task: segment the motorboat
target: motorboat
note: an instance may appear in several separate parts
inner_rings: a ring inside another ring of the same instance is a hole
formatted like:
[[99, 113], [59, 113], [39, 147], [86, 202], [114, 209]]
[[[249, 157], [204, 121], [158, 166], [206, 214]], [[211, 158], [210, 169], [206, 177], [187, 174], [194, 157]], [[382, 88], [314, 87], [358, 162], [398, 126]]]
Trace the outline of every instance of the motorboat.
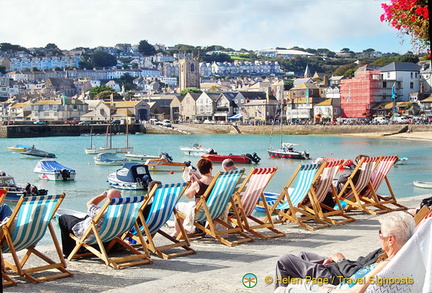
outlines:
[[41, 159], [36, 165], [34, 169], [34, 173], [38, 174], [38, 178], [43, 180], [60, 181], [70, 181], [75, 179], [76, 173], [74, 169], [67, 167], [59, 163], [53, 159]]
[[166, 153], [162, 153], [159, 158], [153, 159], [149, 159], [143, 164], [147, 165], [150, 171], [169, 171], [167, 172], [176, 171], [182, 171], [187, 167], [190, 165], [190, 161], [184, 162], [173, 162], [173, 160], [171, 156], [170, 156]]
[[148, 166], [141, 163], [125, 163], [123, 167], [112, 173], [108, 175], [107, 182], [113, 187], [118, 189], [133, 190], [147, 190], [147, 186], [152, 180], [148, 168]]
[[278, 158], [297, 159], [310, 159], [310, 154], [306, 150], [302, 151], [298, 151], [294, 149], [294, 146], [299, 145], [297, 144], [284, 142], [279, 149], [276, 149], [270, 146], [269, 146], [267, 150], [270, 157], [273, 158]]
[[125, 156], [129, 161], [141, 161], [143, 162], [149, 159], [155, 159], [160, 157], [155, 155], [140, 154], [126, 153]]
[[27, 150], [19, 153], [28, 157], [37, 158], [56, 158], [56, 155], [52, 153], [47, 152], [42, 150], [36, 149], [33, 145], [31, 148]]
[[200, 157], [205, 158], [206, 158], [214, 162], [220, 163], [226, 159], [232, 159], [235, 163], [242, 164], [258, 163], [262, 159], [255, 153], [251, 154], [247, 153], [245, 154], [240, 155], [236, 155], [228, 154], [230, 155], [209, 154], [205, 154]]
[[205, 148], [197, 143], [195, 143], [190, 147], [182, 147], [178, 148], [186, 155], [193, 156], [200, 156], [206, 154], [217, 154], [214, 149], [210, 148]]
[[21, 152], [29, 150], [31, 147], [26, 145], [19, 144], [9, 147], [7, 147], [8, 150]]
[[432, 182], [420, 181], [415, 181], [414, 180], [413, 185], [420, 188], [432, 189]]
[[39, 189], [35, 186], [28, 183], [24, 188], [16, 185], [16, 182], [13, 176], [7, 175], [4, 171], [0, 171], [0, 189], [6, 189], [7, 191], [5, 199], [7, 201], [18, 201], [21, 196], [36, 195], [45, 195], [49, 192], [45, 189]]
[[407, 157], [398, 157], [397, 161], [394, 163], [397, 165], [405, 165], [407, 163], [408, 159]]
[[120, 166], [128, 162], [129, 161], [125, 158], [121, 158], [114, 153], [101, 153], [93, 157], [96, 165], [111, 165]]

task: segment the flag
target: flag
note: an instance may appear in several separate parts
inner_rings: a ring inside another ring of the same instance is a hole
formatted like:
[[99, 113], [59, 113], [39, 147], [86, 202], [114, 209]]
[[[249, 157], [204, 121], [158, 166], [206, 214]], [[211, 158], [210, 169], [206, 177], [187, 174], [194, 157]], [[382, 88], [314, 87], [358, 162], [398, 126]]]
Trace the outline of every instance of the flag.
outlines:
[[394, 83], [392, 87], [392, 92], [391, 90], [392, 95], [392, 99], [396, 99], [396, 95], [397, 97], [396, 92], [395, 86], [396, 88], [396, 83]]

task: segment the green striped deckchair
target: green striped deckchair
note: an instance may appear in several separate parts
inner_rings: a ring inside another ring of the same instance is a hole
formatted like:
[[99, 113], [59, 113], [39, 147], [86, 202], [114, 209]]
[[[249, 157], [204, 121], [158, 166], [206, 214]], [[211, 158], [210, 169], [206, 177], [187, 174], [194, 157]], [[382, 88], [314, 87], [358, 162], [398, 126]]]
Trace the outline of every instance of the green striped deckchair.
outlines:
[[[61, 249], [55, 234], [51, 221], [57, 210], [66, 195], [64, 193], [59, 195], [33, 196], [26, 197], [22, 196], [17, 203], [8, 221], [2, 227], [2, 232], [0, 239], [2, 253], [11, 253], [14, 262], [4, 259], [5, 266], [22, 276], [31, 282], [35, 283], [59, 278], [73, 276], [70, 272], [66, 270], [66, 264], [62, 254]], [[60, 261], [56, 262], [35, 248], [46, 232], [48, 228]], [[31, 266], [27, 263], [32, 255], [37, 257], [49, 264], [47, 265]], [[36, 277], [33, 273], [44, 272], [49, 271], [51, 273]], [[27, 250], [23, 257], [22, 255], [21, 261], [17, 253], [22, 250]], [[52, 270], [59, 270], [53, 274]]]
[[[218, 172], [204, 194], [201, 197], [195, 208], [195, 220], [194, 225], [206, 233], [224, 244], [229, 246], [254, 240], [243, 231], [243, 227], [239, 226], [234, 227], [223, 218], [230, 203], [234, 207], [233, 197], [236, 186], [244, 173], [244, 169], [239, 169], [226, 172]], [[241, 239], [231, 241], [220, 235], [237, 234]], [[236, 208], [234, 208], [234, 215], [239, 223], [240, 221], [240, 217]], [[219, 224], [224, 228], [218, 230], [215, 226], [215, 222]], [[208, 221], [205, 227], [198, 222]]]
[[[76, 241], [76, 246], [68, 257], [68, 260], [89, 255], [94, 255], [100, 258], [108, 265], [116, 269], [137, 265], [151, 263], [146, 245], [137, 223], [138, 212], [144, 200], [144, 196], [117, 198], [107, 200], [97, 215], [92, 220], [90, 225], [80, 238], [72, 234], [69, 235]], [[143, 252], [139, 251], [124, 240], [127, 234], [133, 227], [136, 229], [137, 236], [139, 237], [141, 246]], [[132, 255], [115, 257], [109, 257], [108, 252], [113, 248], [115, 244], [119, 244], [132, 253]], [[85, 248], [89, 252], [83, 253], [79, 252], [81, 248]], [[97, 223], [103, 218], [100, 228], [97, 227]], [[104, 243], [107, 245], [105, 248]]]
[[[161, 229], [174, 214], [175, 220], [179, 221], [175, 206], [177, 202], [185, 190], [187, 183], [177, 183], [173, 184], [167, 184], [156, 186], [150, 191], [143, 204], [141, 207], [139, 215], [140, 221], [142, 223], [141, 230], [143, 234], [145, 233], [149, 250], [162, 258], [167, 259], [172, 257], [186, 255], [196, 253], [192, 248], [191, 250], [187, 234], [180, 222], [178, 222], [181, 232], [178, 239], [173, 237]], [[172, 243], [161, 246], [156, 246], [154, 239], [157, 233], [160, 235], [171, 241]], [[173, 249], [174, 248], [183, 248], [184, 250], [180, 252], [165, 253], [164, 251]], [[143, 211], [149, 205], [151, 205], [147, 218], [144, 218]], [[133, 239], [139, 241], [138, 237], [134, 234]]]

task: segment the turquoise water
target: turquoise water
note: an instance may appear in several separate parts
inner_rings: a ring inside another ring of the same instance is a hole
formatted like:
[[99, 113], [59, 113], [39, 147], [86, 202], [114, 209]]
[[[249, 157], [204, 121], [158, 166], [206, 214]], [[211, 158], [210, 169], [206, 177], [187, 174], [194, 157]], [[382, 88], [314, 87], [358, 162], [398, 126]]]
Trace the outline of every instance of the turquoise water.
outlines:
[[[106, 182], [107, 175], [120, 167], [118, 166], [98, 166], [94, 164], [92, 156], [84, 154], [84, 149], [90, 145], [90, 137], [46, 137], [40, 138], [0, 139], [0, 152], [1, 158], [0, 169], [13, 176], [19, 185], [24, 185], [29, 181], [38, 187], [48, 189], [50, 194], [65, 192], [67, 197], [61, 207], [85, 211], [85, 203], [92, 197], [104, 191], [109, 186]], [[432, 181], [432, 157], [431, 152], [432, 142], [424, 141], [322, 136], [284, 136], [283, 141], [300, 144], [297, 149], [307, 149], [313, 158], [321, 156], [354, 159], [357, 154], [378, 155], [397, 155], [408, 158], [407, 164], [393, 167], [389, 177], [394, 191], [397, 197], [405, 197], [430, 193], [430, 190], [413, 187], [412, 180]], [[239, 154], [256, 152], [262, 159], [258, 166], [263, 167], [277, 166], [279, 169], [268, 187], [266, 191], [280, 192], [298, 165], [309, 161], [270, 159], [265, 151], [269, 144], [269, 136], [260, 135], [129, 135], [129, 144], [135, 148], [134, 153], [149, 154], [169, 153], [175, 161], [183, 162], [190, 159], [195, 166], [199, 158], [186, 156], [179, 150], [179, 146], [189, 146], [196, 140], [205, 147], [211, 147], [221, 154]], [[38, 148], [56, 154], [58, 162], [76, 170], [77, 174], [75, 181], [67, 182], [56, 182], [39, 180], [33, 170], [38, 160], [26, 158], [18, 153], [12, 152], [5, 148], [16, 144], [34, 145]], [[156, 172], [152, 174], [153, 179], [168, 183], [181, 181], [182, 172], [176, 172], [172, 174]], [[112, 140], [115, 147], [125, 146], [125, 135], [115, 135]], [[105, 144], [105, 136], [95, 136], [92, 143], [98, 147]], [[124, 191], [124, 195], [135, 195], [143, 192]], [[275, 136], [272, 141], [274, 146], [278, 145], [279, 137]], [[252, 165], [239, 165], [248, 171]], [[221, 170], [220, 165], [215, 165], [215, 171]]]

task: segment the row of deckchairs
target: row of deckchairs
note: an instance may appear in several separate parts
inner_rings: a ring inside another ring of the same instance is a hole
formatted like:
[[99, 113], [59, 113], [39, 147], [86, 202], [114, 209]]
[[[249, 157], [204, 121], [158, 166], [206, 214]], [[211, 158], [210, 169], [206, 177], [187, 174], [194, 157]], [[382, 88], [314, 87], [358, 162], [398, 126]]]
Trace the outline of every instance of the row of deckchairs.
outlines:
[[[353, 209], [374, 213], [406, 208], [397, 203], [387, 176], [398, 156], [362, 158], [338, 195], [331, 182], [343, 163], [343, 159], [319, 164], [300, 165], [288, 181], [276, 201], [272, 204], [267, 203], [264, 191], [278, 168], [252, 168], [241, 184], [239, 183], [244, 173], [244, 169], [217, 173], [210, 185], [195, 207], [195, 226], [203, 231], [200, 236], [206, 234], [228, 246], [253, 240], [252, 235], [260, 238], [281, 237], [284, 233], [276, 229], [272, 215], [277, 213], [281, 221], [291, 221], [309, 229], [316, 229], [310, 222], [316, 222], [319, 227], [348, 222], [355, 220], [346, 213]], [[149, 251], [163, 258], [167, 258], [196, 253], [190, 246], [189, 238], [194, 238], [183, 229], [181, 221], [185, 216], [175, 210], [175, 206], [187, 187], [186, 183], [157, 185], [145, 196], [118, 198], [106, 202], [81, 239], [71, 234], [77, 245], [68, 257], [69, 260], [95, 254], [108, 265], [117, 269], [135, 265], [151, 263]], [[11, 220], [2, 226], [0, 238], [1, 251], [12, 253], [13, 262], [2, 261], [2, 271], [3, 277], [9, 285], [15, 283], [6, 273], [7, 269], [12, 270], [32, 282], [38, 282], [72, 275], [66, 268], [66, 264], [52, 226], [51, 221], [65, 195], [25, 197], [20, 199], [11, 216]], [[59, 261], [55, 262], [34, 248], [48, 228], [56, 249]], [[172, 237], [161, 228], [173, 217], [182, 229], [177, 238]], [[49, 264], [36, 268], [25, 269], [27, 261], [32, 253]], [[257, 201], [265, 209], [265, 215], [262, 219], [253, 215]], [[376, 191], [384, 180], [390, 192], [389, 196], [378, 195]], [[32, 273], [53, 269], [60, 271], [56, 274], [37, 278]], [[333, 207], [326, 206], [323, 201], [329, 191], [337, 204]], [[18, 250], [28, 250], [21, 261], [17, 254]], [[151, 204], [148, 216], [144, 217], [144, 209]], [[98, 220], [104, 216], [103, 226], [97, 227]], [[356, 172], [361, 172], [356, 183], [353, 179]], [[159, 235], [166, 240], [159, 242]], [[351, 191], [344, 193], [349, 187]], [[231, 236], [238, 238], [233, 241]], [[125, 251], [131, 254], [126, 256]]]

